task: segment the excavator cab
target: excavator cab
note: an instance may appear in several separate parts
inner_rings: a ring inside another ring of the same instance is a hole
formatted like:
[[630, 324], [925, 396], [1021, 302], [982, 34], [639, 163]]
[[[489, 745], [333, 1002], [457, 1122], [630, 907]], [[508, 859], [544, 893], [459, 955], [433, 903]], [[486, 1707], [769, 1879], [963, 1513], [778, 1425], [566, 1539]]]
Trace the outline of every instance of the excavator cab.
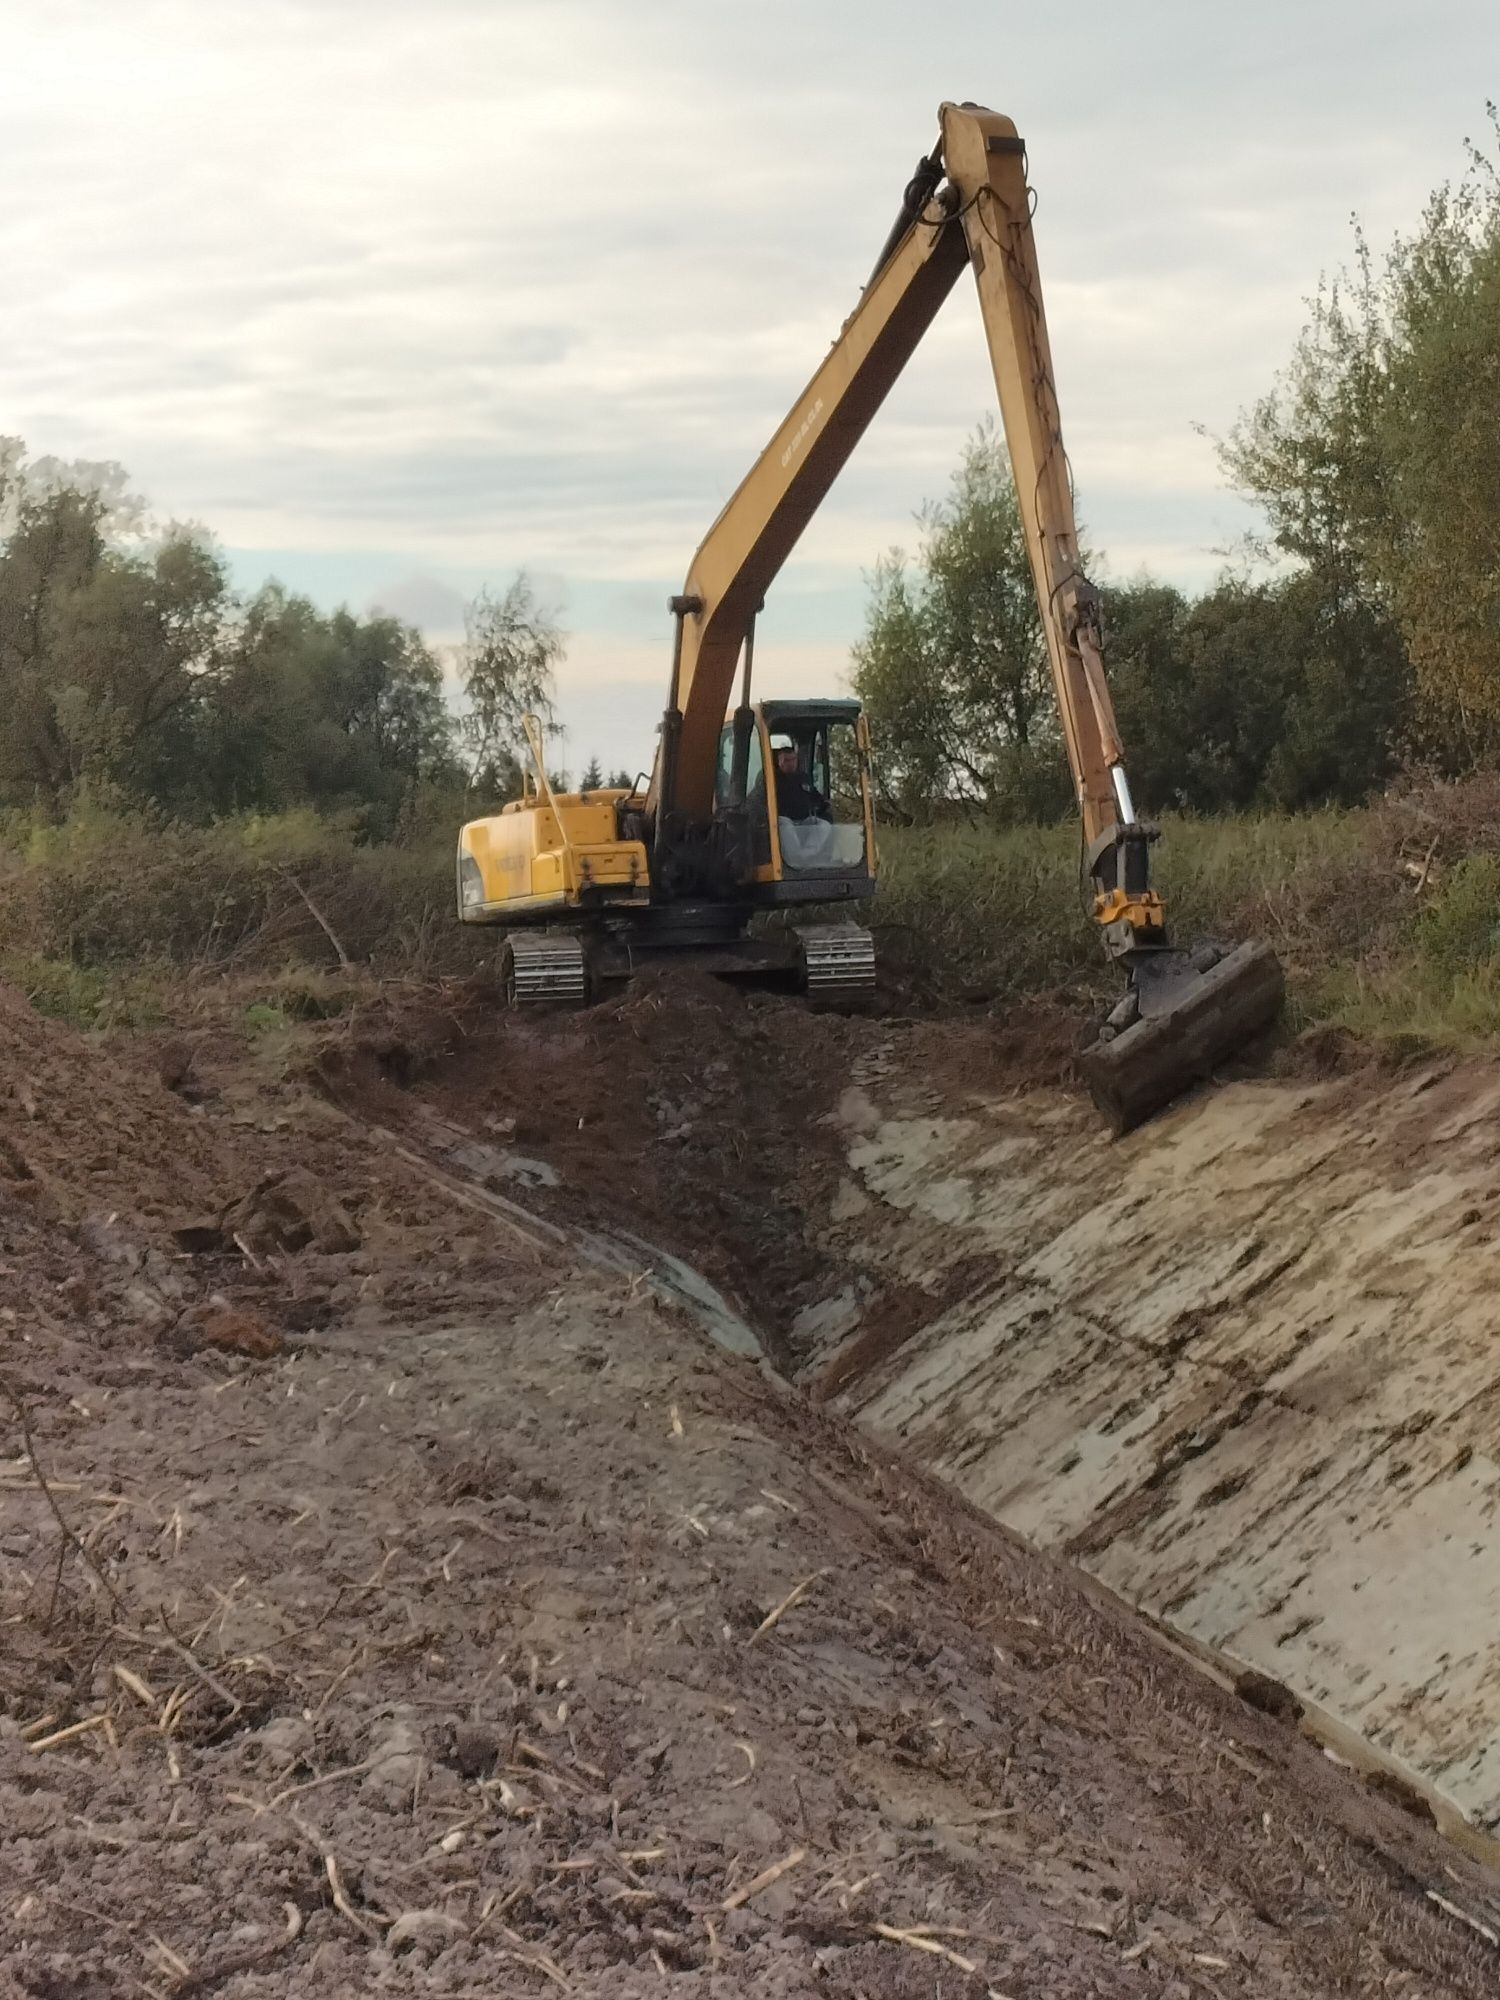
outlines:
[[768, 701], [736, 712], [721, 731], [715, 790], [715, 815], [737, 885], [757, 907], [836, 902], [868, 897], [875, 889], [875, 852], [868, 731], [857, 701]]

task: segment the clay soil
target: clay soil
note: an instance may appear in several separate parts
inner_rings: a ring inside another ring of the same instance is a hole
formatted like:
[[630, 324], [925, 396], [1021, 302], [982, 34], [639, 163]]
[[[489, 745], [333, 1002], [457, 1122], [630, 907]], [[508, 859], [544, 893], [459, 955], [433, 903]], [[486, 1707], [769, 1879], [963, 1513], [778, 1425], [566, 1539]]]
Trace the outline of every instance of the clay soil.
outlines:
[[1042, 1023], [1007, 1049], [988, 1023], [816, 1020], [774, 998], [651, 989], [563, 1022], [514, 1024], [473, 993], [390, 998], [284, 1043], [229, 1033], [87, 1042], [0, 995], [0, 1665], [0, 1993], [68, 2000], [120, 1995], [534, 1995], [1103, 1996], [1481, 1996], [1497, 1990], [1496, 1890], [1399, 1796], [1373, 1793], [1298, 1734], [1294, 1707], [1258, 1688], [1240, 1700], [1133, 1618], [784, 1385], [767, 1362], [729, 1357], [630, 1268], [602, 1268], [586, 1232], [628, 1229], [692, 1257], [776, 1343], [812, 1275], [839, 1165], [827, 1113], [860, 1067], [919, 1064], [953, 1094], [1066, 1069], [1066, 1046]]

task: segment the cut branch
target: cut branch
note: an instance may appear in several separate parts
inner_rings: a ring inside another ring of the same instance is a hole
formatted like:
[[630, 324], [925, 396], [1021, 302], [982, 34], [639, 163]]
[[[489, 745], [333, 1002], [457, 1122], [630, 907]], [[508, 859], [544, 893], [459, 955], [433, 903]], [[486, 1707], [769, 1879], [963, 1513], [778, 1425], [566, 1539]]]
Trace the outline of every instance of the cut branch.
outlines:
[[321, 911], [299, 878], [290, 870], [283, 867], [276, 870], [294, 889], [335, 950], [341, 969], [347, 972], [353, 970], [352, 964], [340, 940], [326, 917]]

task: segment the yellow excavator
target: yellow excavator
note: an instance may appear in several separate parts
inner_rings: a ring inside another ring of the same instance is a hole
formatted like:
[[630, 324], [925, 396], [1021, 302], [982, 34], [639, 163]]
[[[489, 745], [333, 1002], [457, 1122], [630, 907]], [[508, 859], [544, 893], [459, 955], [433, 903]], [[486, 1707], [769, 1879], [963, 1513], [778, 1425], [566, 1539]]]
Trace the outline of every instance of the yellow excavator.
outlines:
[[[1264, 944], [1182, 951], [1169, 943], [1162, 902], [1150, 883], [1149, 849], [1157, 834], [1136, 817], [1104, 670], [1098, 598], [1082, 569], [1038, 271], [1025, 147], [1011, 120], [970, 103], [941, 106], [939, 141], [906, 188], [900, 212], [856, 308], [798, 401], [705, 537], [670, 608], [675, 623], [668, 698], [650, 785], [560, 794], [549, 781], [539, 728], [527, 722], [531, 765], [519, 799], [461, 829], [457, 897], [463, 922], [505, 925], [504, 978], [513, 1005], [585, 1001], [609, 981], [670, 957], [731, 974], [789, 970], [815, 1001], [849, 1005], [874, 990], [872, 934], [850, 918], [827, 921], [829, 907], [866, 900], [877, 884], [869, 735], [857, 702], [837, 699], [751, 702], [755, 623], [769, 587], [966, 265], [975, 278], [1083, 831], [1092, 907], [1106, 953], [1125, 970], [1129, 986], [1082, 1062], [1094, 1098], [1117, 1131], [1129, 1129], [1238, 1049], [1278, 1013], [1283, 994], [1281, 967]], [[752, 927], [765, 910], [819, 912], [819, 921]], [[738, 704], [725, 714], [739, 672]]]

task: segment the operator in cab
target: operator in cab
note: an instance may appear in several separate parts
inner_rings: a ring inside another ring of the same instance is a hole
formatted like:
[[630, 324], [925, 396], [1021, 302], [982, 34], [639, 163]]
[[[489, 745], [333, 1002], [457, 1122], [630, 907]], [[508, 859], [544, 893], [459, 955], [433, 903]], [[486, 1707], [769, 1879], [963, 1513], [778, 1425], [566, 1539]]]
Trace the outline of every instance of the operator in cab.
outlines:
[[803, 771], [799, 751], [789, 738], [779, 737], [773, 740], [776, 781], [777, 810], [780, 817], [801, 824], [813, 819], [831, 821], [833, 816], [830, 802], [813, 786]]

